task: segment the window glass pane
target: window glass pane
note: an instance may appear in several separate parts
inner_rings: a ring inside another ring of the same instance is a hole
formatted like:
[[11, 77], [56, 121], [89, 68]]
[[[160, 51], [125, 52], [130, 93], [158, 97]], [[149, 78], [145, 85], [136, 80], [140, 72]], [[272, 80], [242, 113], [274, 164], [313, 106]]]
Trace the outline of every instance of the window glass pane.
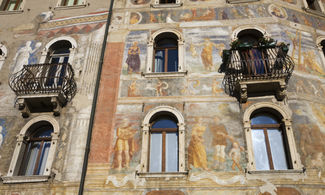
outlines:
[[263, 112], [263, 115], [259, 115], [255, 116], [251, 119], [251, 123], [252, 125], [263, 124], [277, 124], [279, 123], [274, 116], [273, 116], [269, 114], [264, 114]]
[[177, 124], [172, 120], [168, 119], [161, 119], [157, 121], [152, 125], [152, 128], [177, 128]]
[[13, 0], [9, 2], [7, 10], [10, 11], [14, 11], [15, 9], [15, 5], [16, 7], [17, 0]]
[[176, 49], [169, 49], [168, 52], [168, 64], [167, 71], [170, 72], [174, 72], [178, 71], [178, 50]]
[[255, 161], [255, 165], [257, 170], [270, 170], [270, 168], [268, 158], [265, 141], [265, 138], [263, 130], [252, 130], [252, 136], [253, 146]]
[[48, 154], [51, 144], [51, 142], [44, 142], [43, 149], [40, 159], [39, 167], [37, 173], [37, 174], [42, 175], [44, 172], [45, 167], [47, 160]]
[[272, 158], [275, 171], [276, 170], [287, 170], [288, 168], [288, 166], [285, 151], [283, 139], [282, 131], [278, 129], [270, 129], [268, 130], [267, 130], [270, 143]]
[[53, 132], [53, 130], [51, 126], [46, 126], [42, 127], [39, 131], [38, 129], [38, 132], [33, 135], [33, 137], [50, 137], [52, 132]]
[[74, 5], [74, 0], [67, 0], [67, 6], [71, 6]]
[[178, 170], [178, 135], [175, 131], [175, 133], [166, 133], [166, 168], [165, 166], [166, 172], [177, 172]]
[[149, 163], [150, 161], [149, 168], [149, 172], [161, 172], [162, 170], [162, 134], [160, 133], [151, 133], [150, 146], [150, 156]]
[[30, 147], [28, 152], [28, 156], [27, 160], [28, 158], [27, 165], [25, 175], [33, 175], [34, 170], [36, 161], [37, 159], [38, 152], [40, 147], [40, 142], [33, 142], [35, 143], [31, 143], [31, 147]]
[[155, 54], [155, 63], [154, 72], [164, 72], [165, 55], [165, 52], [162, 50], [157, 50]]

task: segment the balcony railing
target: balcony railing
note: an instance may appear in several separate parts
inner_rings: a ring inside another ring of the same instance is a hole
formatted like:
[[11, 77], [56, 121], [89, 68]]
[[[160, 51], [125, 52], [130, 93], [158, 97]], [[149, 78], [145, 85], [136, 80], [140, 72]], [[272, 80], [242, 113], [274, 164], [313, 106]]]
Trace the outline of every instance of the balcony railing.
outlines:
[[53, 93], [62, 94], [65, 99], [69, 101], [75, 96], [76, 92], [76, 83], [74, 79], [74, 73], [72, 68], [70, 64], [35, 64], [31, 65], [24, 65], [23, 69], [14, 74], [10, 76], [9, 85], [14, 92], [15, 92], [17, 96], [37, 94], [51, 94]]
[[242, 89], [237, 87], [243, 83], [257, 83], [262, 82], [266, 83], [273, 80], [279, 80], [284, 81], [285, 85], [286, 85], [291, 75], [294, 68], [294, 63], [291, 58], [287, 55], [288, 51], [288, 45], [282, 44], [281, 45], [248, 47], [241, 47], [236, 49], [226, 50], [223, 51], [223, 62], [219, 68], [219, 72], [224, 72], [225, 75], [223, 83], [225, 87], [226, 92], [232, 96], [239, 97]]

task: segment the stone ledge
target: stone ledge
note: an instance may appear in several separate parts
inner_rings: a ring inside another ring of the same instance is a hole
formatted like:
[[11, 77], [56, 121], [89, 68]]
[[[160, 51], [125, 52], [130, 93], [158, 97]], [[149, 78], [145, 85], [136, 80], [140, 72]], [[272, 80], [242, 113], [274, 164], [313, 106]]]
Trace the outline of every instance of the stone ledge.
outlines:
[[136, 175], [140, 177], [141, 178], [182, 178], [187, 176], [188, 175], [188, 171], [184, 171], [186, 172], [136, 172]]
[[63, 10], [74, 9], [83, 8], [87, 6], [86, 4], [81, 4], [83, 5], [79, 5], [67, 6], [60, 6], [54, 7], [54, 10]]
[[143, 72], [140, 74], [146, 78], [162, 78], [179, 77], [185, 77], [183, 76], [187, 75], [187, 71], [185, 72], [155, 72], [145, 73]]
[[232, 4], [247, 3], [261, 1], [259, 0], [226, 0], [227, 3]]
[[41, 182], [45, 182], [49, 180], [50, 176], [51, 175], [35, 175], [31, 176], [2, 176], [1, 179], [2, 179], [4, 184], [19, 183], [30, 183]]
[[0, 11], [0, 15], [7, 15], [16, 14], [20, 14], [24, 12], [23, 10], [16, 10], [12, 11]]
[[172, 8], [179, 7], [183, 5], [182, 3], [171, 3], [167, 4], [151, 4], [150, 6], [154, 8]]

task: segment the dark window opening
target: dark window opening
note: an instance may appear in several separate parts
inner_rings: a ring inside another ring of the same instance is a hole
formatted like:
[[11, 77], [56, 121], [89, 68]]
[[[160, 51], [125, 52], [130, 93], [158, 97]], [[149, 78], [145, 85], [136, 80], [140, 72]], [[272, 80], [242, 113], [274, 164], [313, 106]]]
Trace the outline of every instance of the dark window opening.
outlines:
[[69, 6], [80, 5], [81, 4], [81, 0], [62, 0], [61, 6]]
[[155, 41], [155, 45], [154, 49], [155, 57], [154, 61], [153, 72], [177, 72], [178, 70], [178, 38], [175, 34], [171, 33], [164, 33], [156, 37]]
[[320, 11], [321, 11], [320, 7], [317, 0], [307, 0], [308, 8], [313, 10]]
[[160, 4], [165, 4], [176, 3], [176, 0], [160, 0], [159, 3]]
[[322, 40], [321, 42], [322, 50], [322, 51], [325, 56], [325, 40]]
[[149, 145], [150, 143], [149, 152], [149, 172], [178, 172], [178, 131], [177, 120], [172, 115], [161, 112], [154, 116], [151, 120], [150, 125], [151, 123], [150, 130], [150, 136]]

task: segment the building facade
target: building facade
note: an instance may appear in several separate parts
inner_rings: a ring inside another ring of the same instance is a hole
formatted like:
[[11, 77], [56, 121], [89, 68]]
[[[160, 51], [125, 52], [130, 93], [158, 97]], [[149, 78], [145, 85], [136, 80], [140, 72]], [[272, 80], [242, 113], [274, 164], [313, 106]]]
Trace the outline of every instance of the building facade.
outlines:
[[0, 108], [0, 194], [77, 194], [80, 183], [89, 123], [97, 74], [99, 65], [108, 13], [109, 1], [83, 0], [52, 0], [48, 1], [38, 0], [0, 0]]
[[322, 1], [292, 0], [279, 0], [275, 1], [261, 0], [150, 0], [121, 0], [114, 2], [113, 14], [107, 42], [92, 136], [84, 194], [244, 194], [324, 194], [325, 126], [324, 76], [325, 64], [323, 48], [325, 36], [324, 6]]

